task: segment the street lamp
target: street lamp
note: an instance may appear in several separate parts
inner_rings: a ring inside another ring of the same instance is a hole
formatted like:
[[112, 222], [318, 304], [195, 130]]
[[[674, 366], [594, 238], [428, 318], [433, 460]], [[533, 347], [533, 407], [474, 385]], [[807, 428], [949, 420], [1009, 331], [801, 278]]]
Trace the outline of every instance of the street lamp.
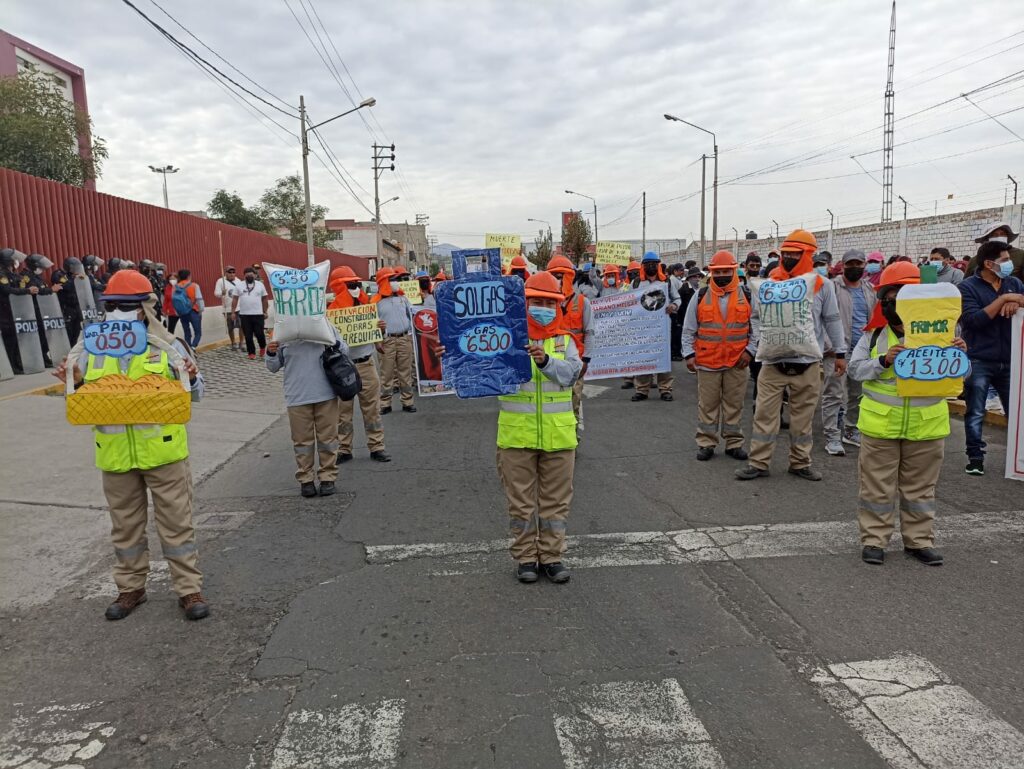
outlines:
[[775, 225], [776, 235], [776, 248], [780, 247], [779, 246], [779, 226], [778, 222], [773, 219], [772, 218], [771, 222]]
[[718, 151], [717, 138], [713, 132], [675, 116], [668, 114], [664, 114], [665, 120], [680, 122], [711, 135], [713, 140], [714, 152], [713, 207], [713, 218], [712, 229], [713, 251], [717, 250], [717, 204], [718, 182]]
[[305, 217], [307, 242], [307, 257], [309, 266], [313, 266], [315, 259], [313, 241], [313, 227], [311, 215], [310, 190], [308, 166], [309, 149], [308, 144], [308, 132], [335, 120], [365, 107], [373, 107], [376, 103], [375, 97], [364, 99], [360, 104], [353, 108], [312, 126], [307, 126], [306, 112], [304, 104], [304, 96], [300, 95], [299, 100], [299, 111], [303, 169]]
[[596, 252], [596, 245], [598, 241], [598, 229], [597, 206], [596, 199], [588, 195], [568, 190], [565, 190], [566, 194], [581, 196], [591, 200], [594, 205], [594, 232], [595, 254]]
[[546, 224], [548, 231], [549, 239], [552, 238], [552, 232], [551, 223], [546, 220], [542, 220], [534, 218], [527, 218], [527, 221]]
[[156, 167], [152, 165], [149, 165], [150, 170], [155, 173], [160, 173], [163, 177], [163, 195], [165, 208], [169, 208], [167, 185], [167, 175], [170, 174], [177, 173], [180, 169], [169, 165], [162, 167]]
[[833, 247], [834, 215], [832, 211], [827, 208], [826, 210], [830, 215], [830, 224], [828, 242], [828, 249], [831, 253]]
[[380, 207], [382, 207], [388, 203], [396, 201], [400, 199], [399, 196], [395, 196], [391, 198], [380, 203]]

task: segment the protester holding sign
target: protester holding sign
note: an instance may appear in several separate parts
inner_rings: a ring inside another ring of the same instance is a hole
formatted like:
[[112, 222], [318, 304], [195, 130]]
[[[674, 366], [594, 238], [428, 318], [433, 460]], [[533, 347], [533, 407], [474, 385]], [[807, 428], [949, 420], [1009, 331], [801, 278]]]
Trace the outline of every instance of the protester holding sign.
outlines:
[[[880, 566], [884, 560], [884, 551], [894, 529], [894, 500], [899, 499], [900, 527], [906, 553], [927, 565], [941, 565], [944, 557], [934, 549], [935, 489], [942, 465], [945, 439], [950, 432], [949, 411], [944, 397], [900, 397], [899, 384], [904, 377], [901, 364], [909, 350], [906, 346], [908, 328], [897, 310], [897, 297], [906, 287], [920, 284], [920, 269], [909, 262], [897, 262], [885, 269], [879, 281], [878, 300], [873, 316], [851, 355], [849, 376], [863, 383], [863, 393], [857, 427], [861, 433], [859, 509], [858, 520], [864, 562]], [[961, 338], [951, 338], [951, 348], [961, 353], [968, 347]]]
[[[654, 251], [648, 251], [641, 261], [642, 277], [636, 283], [635, 288], [643, 290], [659, 289], [667, 293], [667, 304], [664, 311], [671, 316], [678, 312], [681, 302], [679, 295], [672, 287], [665, 273], [659, 257]], [[670, 369], [655, 375], [637, 375], [633, 380], [636, 390], [631, 400], [635, 402], [647, 400], [649, 390], [656, 375], [661, 401], [673, 401], [672, 388], [675, 379]]]
[[[113, 574], [119, 593], [104, 615], [110, 620], [121, 620], [146, 601], [146, 583], [150, 563], [147, 536], [148, 494], [152, 495], [156, 526], [180, 606], [189, 620], [199, 620], [209, 615], [209, 607], [201, 593], [202, 575], [199, 570], [195, 531], [192, 519], [193, 489], [185, 424], [97, 425], [93, 428], [96, 464], [102, 472], [102, 482], [112, 522], [112, 539], [117, 562]], [[128, 380], [129, 385], [152, 376], [160, 380], [174, 380], [179, 372], [170, 364], [168, 353], [149, 342], [153, 337], [182, 356], [192, 400], [201, 399], [205, 385], [188, 347], [168, 333], [156, 318], [150, 281], [136, 271], [124, 270], [112, 275], [103, 294], [106, 319], [113, 325], [138, 322], [148, 336], [133, 332], [135, 344], [122, 345], [128, 335], [90, 334], [92, 326], [85, 328], [85, 349], [68, 371], [67, 360], [53, 374], [65, 383], [70, 374], [77, 389], [84, 386], [119, 387], [113, 383]]]
[[377, 346], [381, 364], [380, 414], [384, 415], [392, 412], [391, 403], [396, 380], [399, 388], [402, 411], [414, 414], [417, 410], [414, 403], [415, 373], [412, 328], [413, 309], [410, 303], [399, 286], [392, 268], [383, 268], [377, 271], [375, 278], [379, 288], [371, 301], [377, 305], [379, 317], [386, 325], [385, 337]]
[[572, 337], [583, 362], [583, 369], [573, 386], [573, 409], [577, 422], [577, 436], [584, 430], [582, 406], [583, 379], [590, 361], [586, 351], [587, 346], [593, 344], [593, 316], [590, 299], [582, 293], [576, 279], [576, 272], [571, 262], [565, 257], [558, 255], [550, 260], [547, 271], [559, 281], [564, 298], [561, 308], [566, 329]]

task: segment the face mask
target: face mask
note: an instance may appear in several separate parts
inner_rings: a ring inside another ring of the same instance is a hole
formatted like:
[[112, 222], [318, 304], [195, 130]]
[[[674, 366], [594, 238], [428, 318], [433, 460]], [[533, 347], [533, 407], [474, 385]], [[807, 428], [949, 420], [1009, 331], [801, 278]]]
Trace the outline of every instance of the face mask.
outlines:
[[360, 297], [361, 289], [357, 287], [353, 288], [350, 287], [348, 290], [351, 296], [355, 298]]
[[998, 273], [1001, 278], [1007, 278], [1011, 276], [1014, 267], [1013, 262], [1008, 260], [1009, 261], [997, 263]]
[[828, 269], [826, 265], [819, 265], [814, 267], [814, 271], [820, 276], [827, 277], [828, 273]]
[[246, 283], [251, 285], [255, 283], [255, 277], [251, 275], [247, 275], [245, 279]]
[[393, 292], [397, 292], [399, 289], [399, 285], [397, 281], [389, 281], [389, 285], [391, 289]]
[[424, 291], [429, 289], [430, 285], [429, 279], [419, 280], [419, 285], [420, 289]]
[[157, 269], [156, 274], [158, 277], [162, 277], [164, 275], [164, 271], [162, 270], [158, 270]]
[[883, 303], [881, 308], [883, 316], [890, 326], [898, 327], [903, 325], [902, 321], [896, 310], [895, 303], [889, 304]]
[[105, 312], [105, 319], [108, 321], [132, 321], [137, 319], [138, 315], [137, 311], [113, 310], [115, 311]]
[[648, 263], [643, 266], [644, 275], [648, 277], [653, 277], [657, 275], [658, 271], [657, 265], [652, 263]]
[[34, 271], [35, 274], [38, 275], [42, 274], [44, 270], [42, 269], [44, 268], [35, 268]]
[[745, 269], [741, 267], [738, 270], [738, 276], [741, 277], [745, 277]]
[[881, 268], [880, 263], [876, 262], [869, 262], [866, 267], [866, 272], [869, 274], [876, 274], [880, 272]]
[[992, 242], [1008, 243], [1008, 238], [1004, 236], [998, 236], [996, 237], [992, 237], [988, 239], [991, 243]]
[[796, 268], [800, 260], [800, 257], [783, 257], [781, 260], [781, 264], [783, 268], [786, 272], [792, 272], [792, 270]]
[[691, 286], [691, 287], [695, 288], [699, 287], [700, 279], [698, 278], [689, 278], [688, 281]]
[[713, 276], [713, 281], [720, 287], [726, 287], [731, 283], [732, 279], [732, 275], [724, 275], [720, 276]]
[[844, 275], [848, 282], [855, 283], [860, 281], [865, 271], [863, 267], [849, 267], [844, 269]]
[[529, 315], [534, 321], [543, 326], [547, 326], [554, 322], [556, 315], [556, 310], [549, 308], [536, 306], [532, 306], [528, 308]]
[[930, 260], [929, 265], [935, 268], [938, 272], [943, 268], [943, 262], [940, 260]]

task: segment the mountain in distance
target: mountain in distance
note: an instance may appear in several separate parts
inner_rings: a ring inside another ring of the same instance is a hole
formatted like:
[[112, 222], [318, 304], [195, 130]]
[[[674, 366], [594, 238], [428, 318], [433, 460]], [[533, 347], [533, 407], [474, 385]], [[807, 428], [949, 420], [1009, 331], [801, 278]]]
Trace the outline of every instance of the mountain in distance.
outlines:
[[433, 255], [442, 257], [450, 260], [453, 250], [462, 250], [463, 247], [448, 243], [441, 243], [432, 247], [431, 252]]

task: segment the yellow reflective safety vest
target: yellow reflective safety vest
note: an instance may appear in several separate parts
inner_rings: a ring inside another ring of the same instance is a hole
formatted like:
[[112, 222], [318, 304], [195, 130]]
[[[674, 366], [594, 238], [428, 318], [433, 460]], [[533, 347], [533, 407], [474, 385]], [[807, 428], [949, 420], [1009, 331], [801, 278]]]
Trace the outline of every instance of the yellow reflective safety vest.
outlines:
[[[95, 459], [98, 469], [109, 472], [121, 473], [136, 469], [147, 470], [185, 459], [189, 456], [185, 425], [96, 425], [93, 429], [96, 448]], [[90, 355], [84, 377], [85, 382], [94, 382], [104, 377], [122, 373], [134, 381], [146, 375], [157, 374], [174, 380], [166, 352], [149, 347], [144, 354], [131, 357], [127, 371], [122, 372], [119, 358]]]
[[[897, 392], [895, 371], [890, 366], [878, 378], [863, 382], [863, 396], [861, 400], [857, 427], [864, 434], [875, 438], [923, 441], [947, 437], [950, 432], [949, 410], [944, 398], [928, 397], [900, 397]], [[876, 359], [885, 354], [892, 345], [899, 343], [899, 339], [890, 328], [886, 327], [878, 337], [870, 352], [871, 359]]]
[[[497, 441], [498, 448], [525, 448], [553, 452], [577, 448], [576, 421], [572, 405], [572, 387], [563, 387], [547, 378], [531, 359], [532, 376], [530, 381], [520, 385], [519, 391], [513, 395], [499, 396], [500, 407]], [[568, 334], [544, 339], [544, 350], [550, 358], [564, 359], [569, 338]]]

